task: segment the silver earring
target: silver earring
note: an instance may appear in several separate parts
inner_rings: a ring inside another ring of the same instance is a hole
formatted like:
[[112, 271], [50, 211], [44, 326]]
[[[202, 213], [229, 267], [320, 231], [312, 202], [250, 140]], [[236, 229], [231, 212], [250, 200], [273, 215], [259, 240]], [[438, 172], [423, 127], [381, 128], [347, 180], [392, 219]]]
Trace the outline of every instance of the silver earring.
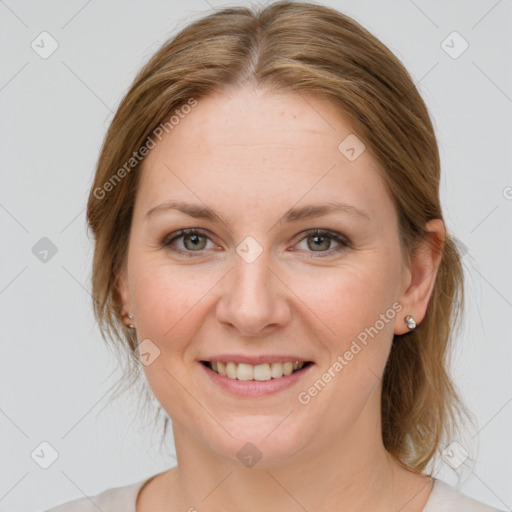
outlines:
[[[131, 313], [127, 313], [128, 318], [131, 320], [133, 319], [133, 314]], [[131, 322], [128, 327], [133, 330], [134, 326]]]
[[414, 316], [408, 315], [405, 318], [405, 322], [406, 322], [409, 329], [414, 330], [417, 326], [416, 322], [413, 317]]

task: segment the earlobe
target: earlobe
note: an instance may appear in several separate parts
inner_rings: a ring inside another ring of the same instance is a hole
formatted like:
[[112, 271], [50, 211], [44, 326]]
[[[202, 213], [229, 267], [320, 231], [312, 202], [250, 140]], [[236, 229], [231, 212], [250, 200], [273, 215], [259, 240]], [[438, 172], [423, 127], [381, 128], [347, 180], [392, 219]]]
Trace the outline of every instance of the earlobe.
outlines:
[[[445, 228], [442, 219], [434, 219], [426, 224], [425, 228], [431, 235], [426, 239], [422, 243], [411, 258], [409, 269], [409, 284], [407, 288], [400, 299], [403, 309], [403, 315], [411, 316], [414, 320], [415, 325], [419, 325], [425, 317], [434, 286], [439, 266], [441, 259], [445, 236]], [[402, 316], [396, 319], [394, 333], [399, 335], [411, 331], [410, 327], [414, 323], [406, 321], [406, 318]]]

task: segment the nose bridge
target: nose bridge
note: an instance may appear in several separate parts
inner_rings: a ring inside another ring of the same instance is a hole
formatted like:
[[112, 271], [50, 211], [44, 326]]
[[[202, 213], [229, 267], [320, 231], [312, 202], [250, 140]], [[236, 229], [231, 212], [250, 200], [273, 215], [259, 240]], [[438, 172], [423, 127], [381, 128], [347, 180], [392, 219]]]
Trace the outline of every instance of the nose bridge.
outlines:
[[270, 291], [269, 272], [268, 267], [270, 263], [270, 251], [260, 246], [260, 250], [253, 245], [255, 243], [243, 241], [237, 248], [237, 255], [234, 259], [233, 286], [232, 292], [238, 293], [249, 294], [249, 298], [253, 295], [267, 295]]
[[231, 324], [244, 334], [256, 334], [267, 326], [282, 323], [287, 319], [286, 306], [280, 293], [278, 280], [269, 269], [271, 265], [271, 252], [252, 237], [247, 237], [237, 246], [233, 264], [233, 269], [225, 286], [223, 296], [217, 311], [219, 321]]

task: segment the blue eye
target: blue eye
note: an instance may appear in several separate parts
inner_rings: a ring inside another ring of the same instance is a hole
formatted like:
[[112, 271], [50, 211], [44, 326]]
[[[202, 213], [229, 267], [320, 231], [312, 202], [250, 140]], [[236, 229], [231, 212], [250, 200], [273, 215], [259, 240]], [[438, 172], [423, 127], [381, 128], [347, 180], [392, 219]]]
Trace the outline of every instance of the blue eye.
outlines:
[[[183, 254], [188, 257], [192, 256], [194, 252], [201, 253], [206, 247], [207, 241], [211, 241], [207, 234], [199, 229], [191, 228], [181, 230], [168, 236], [162, 241], [162, 245], [174, 252]], [[315, 229], [305, 232], [306, 236], [299, 241], [306, 241], [309, 252], [318, 253], [323, 254], [314, 257], [323, 257], [324, 255], [331, 255], [351, 246], [349, 240], [340, 234], [326, 230]], [[183, 248], [177, 248], [174, 243], [182, 239]], [[338, 247], [331, 248], [332, 239], [338, 244]], [[324, 248], [328, 250], [321, 250]]]

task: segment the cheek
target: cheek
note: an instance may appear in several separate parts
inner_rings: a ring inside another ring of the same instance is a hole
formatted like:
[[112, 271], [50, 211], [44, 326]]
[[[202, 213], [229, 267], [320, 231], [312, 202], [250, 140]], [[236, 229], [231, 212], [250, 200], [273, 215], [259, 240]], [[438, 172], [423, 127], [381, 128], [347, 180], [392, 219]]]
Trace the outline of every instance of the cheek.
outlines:
[[316, 280], [309, 285], [315, 285], [306, 300], [306, 290], [302, 287], [302, 298], [311, 310], [305, 310], [303, 323], [314, 326], [313, 331], [318, 342], [323, 345], [327, 358], [323, 358], [320, 372], [306, 384], [303, 390], [332, 423], [334, 436], [336, 429], [349, 428], [351, 423], [359, 416], [370, 399], [375, 400], [375, 392], [380, 384], [391, 346], [395, 319], [397, 312], [393, 305], [393, 294], [389, 292], [387, 278], [376, 276], [370, 271], [359, 268], [352, 271], [345, 269], [325, 280]]
[[141, 257], [135, 264], [133, 268], [135, 278], [133, 284], [134, 300], [138, 318], [137, 325], [139, 340], [148, 338], [154, 342], [162, 352], [176, 352], [184, 349], [201, 325], [200, 317], [206, 305], [204, 298], [219, 279], [218, 272], [209, 271], [199, 272], [195, 266], [179, 266], [160, 262], [143, 261]]
[[394, 323], [400, 305], [396, 303], [397, 277], [398, 266], [393, 264], [394, 258], [385, 261], [376, 254], [355, 259], [336, 268], [316, 269], [314, 273], [296, 274], [291, 287], [306, 306], [300, 314], [303, 323], [312, 330], [328, 356], [328, 360], [322, 360], [323, 381], [330, 390], [326, 393], [320, 393], [319, 402], [328, 409], [333, 398], [336, 403], [344, 404], [349, 417], [356, 416], [375, 386], [379, 384], [389, 353], [393, 337]]
[[[308, 319], [308, 323], [316, 326], [315, 330], [322, 335], [322, 343], [330, 345], [333, 350], [343, 351], [357, 335], [378, 322], [377, 329], [387, 334], [393, 329], [392, 321], [387, 321], [384, 326], [379, 320], [382, 314], [394, 315], [392, 305], [395, 299], [397, 287], [395, 269], [386, 262], [361, 258], [361, 260], [344, 263], [335, 268], [323, 268], [290, 274], [290, 287], [298, 298], [295, 304]], [[389, 271], [383, 272], [383, 267]]]
[[137, 335], [140, 342], [148, 337], [157, 346], [163, 356], [171, 356], [159, 358], [155, 363], [179, 372], [184, 363], [190, 363], [193, 358], [192, 353], [193, 345], [191, 341], [199, 338], [201, 329], [205, 322], [205, 317], [211, 309], [212, 295], [215, 295], [216, 284], [220, 284], [226, 271], [209, 267], [205, 265], [201, 268], [197, 265], [179, 265], [165, 260], [161, 252], [157, 255], [148, 255], [142, 253], [133, 259], [133, 293], [135, 302], [134, 309], [137, 313]]
[[[187, 402], [187, 396], [183, 391], [183, 384], [190, 379], [188, 363], [193, 359], [190, 349], [191, 341], [197, 338], [203, 322], [204, 309], [206, 305], [203, 299], [215, 282], [212, 276], [199, 276], [192, 267], [182, 268], [159, 262], [151, 262], [148, 258], [144, 264], [141, 258], [138, 267], [133, 266], [134, 273], [133, 289], [135, 301], [134, 309], [137, 313], [137, 335], [139, 344], [146, 343], [145, 347], [150, 346], [153, 354], [158, 354], [150, 364], [143, 366], [147, 381], [155, 396], [167, 412], [172, 411], [173, 415], [178, 414]], [[155, 346], [148, 344], [148, 339]]]

